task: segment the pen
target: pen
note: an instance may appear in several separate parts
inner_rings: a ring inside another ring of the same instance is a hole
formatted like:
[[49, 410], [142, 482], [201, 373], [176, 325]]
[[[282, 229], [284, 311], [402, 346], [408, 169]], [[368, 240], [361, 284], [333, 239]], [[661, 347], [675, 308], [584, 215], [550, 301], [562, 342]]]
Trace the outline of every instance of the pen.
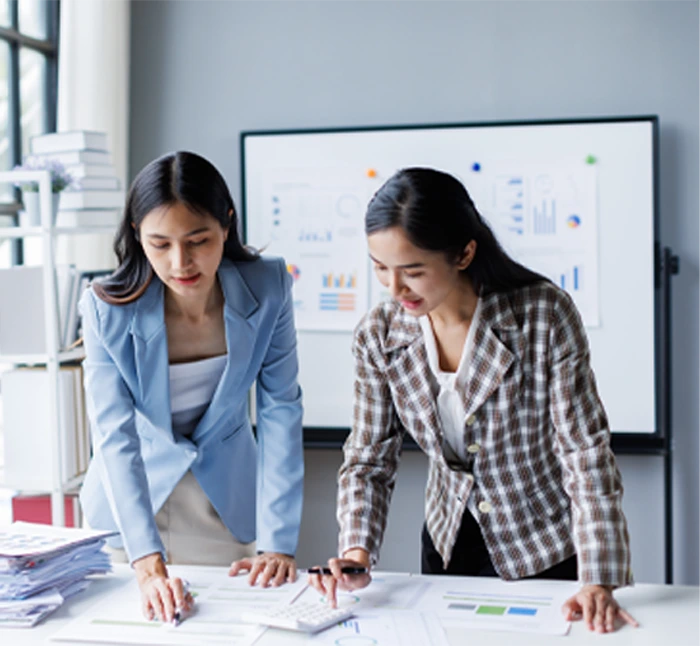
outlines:
[[[341, 574], [367, 574], [367, 568], [363, 567], [357, 567], [347, 566], [341, 568]], [[309, 568], [307, 571], [308, 574], [318, 574], [331, 575], [332, 573], [331, 569], [327, 567], [321, 568]]]

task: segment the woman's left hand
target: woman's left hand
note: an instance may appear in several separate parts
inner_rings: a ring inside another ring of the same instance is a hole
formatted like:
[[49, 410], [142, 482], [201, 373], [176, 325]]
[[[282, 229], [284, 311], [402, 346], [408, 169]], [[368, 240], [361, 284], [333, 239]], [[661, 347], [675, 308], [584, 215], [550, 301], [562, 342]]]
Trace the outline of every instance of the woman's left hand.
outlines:
[[572, 621], [583, 619], [589, 630], [600, 633], [613, 632], [615, 628], [615, 621], [618, 617], [623, 621], [635, 627], [639, 626], [638, 622], [626, 611], [620, 607], [613, 596], [611, 587], [599, 585], [584, 585], [580, 591], [565, 602], [561, 608], [567, 621]]
[[296, 565], [294, 557], [285, 554], [270, 552], [265, 552], [254, 557], [241, 559], [233, 562], [229, 571], [229, 576], [235, 576], [242, 571], [249, 571], [249, 584], [254, 585], [258, 582], [262, 587], [279, 586], [286, 582], [294, 582], [297, 577]]

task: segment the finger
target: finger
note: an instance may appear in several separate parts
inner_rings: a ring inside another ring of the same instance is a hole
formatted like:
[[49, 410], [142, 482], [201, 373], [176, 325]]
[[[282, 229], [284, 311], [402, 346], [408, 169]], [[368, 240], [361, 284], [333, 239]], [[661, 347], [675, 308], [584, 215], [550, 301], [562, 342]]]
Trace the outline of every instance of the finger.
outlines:
[[574, 596], [565, 602], [562, 606], [562, 612], [564, 615], [566, 621], [576, 621], [581, 619], [581, 608], [578, 602]]
[[579, 601], [584, 622], [585, 622], [589, 630], [594, 630], [595, 605], [592, 598], [586, 594], [583, 599]]
[[287, 572], [287, 580], [290, 584], [297, 580], [297, 568], [296, 563], [293, 559], [289, 565]]
[[151, 621], [154, 619], [155, 615], [153, 608], [148, 598], [148, 597], [142, 595], [142, 611], [143, 615], [147, 620]]
[[259, 557], [254, 561], [248, 577], [248, 583], [251, 585], [255, 585], [258, 577], [264, 569], [266, 562], [263, 558]]
[[170, 586], [174, 600], [175, 608], [178, 609], [184, 609], [186, 605], [185, 602], [185, 596], [184, 587], [183, 583], [181, 579], [176, 577], [170, 580]]
[[618, 616], [623, 620], [634, 627], [639, 627], [638, 621], [624, 609], [618, 607], [617, 612]]
[[310, 586], [322, 595], [325, 595], [326, 591], [324, 587], [321, 582], [321, 577], [318, 575], [314, 575], [312, 574], [307, 576], [307, 581]]
[[[321, 594], [325, 596], [328, 593], [323, 582], [323, 577], [319, 574], [308, 574], [308, 581], [311, 586]], [[314, 568], [320, 570], [320, 567], [317, 566]]]
[[163, 616], [163, 621], [171, 622], [173, 619], [175, 611], [175, 604], [172, 591], [168, 581], [166, 580], [161, 580], [158, 582], [157, 589], [161, 600]]
[[328, 560], [328, 566], [330, 569], [333, 577], [337, 580], [342, 580], [343, 577], [342, 572], [342, 568], [341, 563], [339, 558], [333, 558]]
[[238, 575], [242, 571], [250, 571], [252, 567], [252, 560], [249, 558], [245, 558], [239, 560], [233, 561], [230, 567], [229, 576], [234, 576]]
[[609, 598], [596, 595], [593, 599], [594, 611], [593, 622], [595, 631], [599, 633], [604, 633], [606, 624], [606, 615], [610, 602]]
[[337, 594], [336, 590], [337, 586], [337, 578], [330, 576], [323, 576], [324, 581], [323, 581], [326, 592], [326, 602], [333, 608], [337, 608]]
[[154, 613], [155, 618], [161, 621], [165, 621], [165, 612], [162, 598], [157, 587], [154, 586], [150, 593], [149, 597], [149, 601]]
[[618, 608], [615, 603], [608, 605], [606, 610], [605, 621], [605, 632], [614, 632], [615, 628], [615, 620], [617, 613]]
[[279, 563], [276, 559], [267, 562], [261, 574], [259, 584], [260, 582], [261, 587], [266, 588], [269, 586], [271, 580], [276, 573]]
[[272, 586], [277, 587], [283, 585], [287, 577], [287, 573], [289, 566], [288, 562], [283, 561], [278, 562], [276, 572], [272, 580]]

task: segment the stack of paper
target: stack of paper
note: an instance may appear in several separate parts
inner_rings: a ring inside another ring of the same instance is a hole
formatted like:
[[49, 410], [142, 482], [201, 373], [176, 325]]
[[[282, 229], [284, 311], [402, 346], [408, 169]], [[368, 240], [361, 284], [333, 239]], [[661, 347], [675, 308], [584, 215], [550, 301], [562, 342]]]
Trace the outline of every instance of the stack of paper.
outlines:
[[55, 527], [38, 524], [18, 522], [0, 528], [0, 627], [30, 627], [61, 605], [64, 600], [85, 589], [90, 584], [86, 577], [93, 574], [103, 574], [111, 570], [110, 558], [102, 549], [105, 538], [114, 532], [109, 532]]

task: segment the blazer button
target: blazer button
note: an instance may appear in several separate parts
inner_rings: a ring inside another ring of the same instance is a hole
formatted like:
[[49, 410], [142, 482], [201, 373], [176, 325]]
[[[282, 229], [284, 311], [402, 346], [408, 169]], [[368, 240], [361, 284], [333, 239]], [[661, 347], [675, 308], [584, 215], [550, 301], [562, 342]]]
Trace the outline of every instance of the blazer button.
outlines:
[[466, 480], [470, 483], [473, 483], [474, 479], [474, 476], [470, 473], [469, 473], [465, 475]]
[[188, 458], [194, 460], [197, 456], [197, 452], [194, 450], [190, 450], [192, 449], [184, 451], [187, 457]]
[[470, 426], [474, 424], [476, 420], [476, 416], [473, 414], [466, 419], [466, 423], [469, 427]]
[[488, 513], [492, 511], [492, 505], [486, 501], [481, 501], [478, 505], [478, 510], [483, 513]]
[[481, 447], [478, 443], [474, 443], [467, 446], [467, 451], [472, 454], [475, 454], [479, 452]]

